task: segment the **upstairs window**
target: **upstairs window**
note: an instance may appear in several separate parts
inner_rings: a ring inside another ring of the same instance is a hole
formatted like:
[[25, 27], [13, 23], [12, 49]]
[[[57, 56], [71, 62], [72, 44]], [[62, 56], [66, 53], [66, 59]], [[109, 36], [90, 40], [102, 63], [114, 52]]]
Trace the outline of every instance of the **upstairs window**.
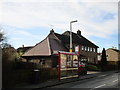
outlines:
[[81, 50], [83, 51], [84, 50], [84, 46], [81, 46]]
[[91, 51], [91, 48], [89, 46], [89, 51]]
[[90, 48], [88, 46], [88, 51], [90, 51]]
[[85, 51], [87, 51], [87, 47], [85, 45]]
[[90, 48], [91, 53], [92, 52], [92, 48]]

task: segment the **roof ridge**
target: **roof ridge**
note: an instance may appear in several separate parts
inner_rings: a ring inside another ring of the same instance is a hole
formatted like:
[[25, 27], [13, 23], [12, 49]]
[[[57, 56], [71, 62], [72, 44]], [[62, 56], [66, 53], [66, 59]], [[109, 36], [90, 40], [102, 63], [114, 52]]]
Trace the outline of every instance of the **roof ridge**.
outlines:
[[[83, 39], [90, 43], [96, 47], [99, 47], [93, 43], [82, 35], [78, 35], [77, 33], [73, 32], [71, 33], [81, 39]], [[68, 32], [69, 35], [70, 33], [70, 31], [65, 31], [63, 34], [63, 35]], [[68, 36], [67, 34], [66, 36]]]
[[48, 36], [47, 39], [48, 45], [49, 53], [52, 54], [51, 51], [50, 39]]

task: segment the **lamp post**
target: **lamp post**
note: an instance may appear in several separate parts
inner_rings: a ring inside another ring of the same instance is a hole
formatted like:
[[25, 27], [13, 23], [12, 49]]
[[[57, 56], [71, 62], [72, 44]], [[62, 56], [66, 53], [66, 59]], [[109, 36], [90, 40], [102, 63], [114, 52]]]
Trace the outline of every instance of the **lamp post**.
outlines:
[[70, 48], [69, 52], [72, 52], [72, 23], [77, 22], [77, 20], [73, 21], [71, 21], [70, 24]]

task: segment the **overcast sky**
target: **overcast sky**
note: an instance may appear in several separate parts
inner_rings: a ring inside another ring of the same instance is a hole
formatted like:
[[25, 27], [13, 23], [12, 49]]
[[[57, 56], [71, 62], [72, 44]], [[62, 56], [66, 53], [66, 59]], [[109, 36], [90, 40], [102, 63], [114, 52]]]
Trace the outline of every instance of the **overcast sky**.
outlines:
[[79, 21], [77, 22], [72, 24], [72, 29], [75, 34], [78, 29], [81, 30], [83, 36], [85, 37], [100, 47], [98, 51], [101, 51], [103, 47], [107, 49], [113, 47], [111, 46], [118, 47], [118, 0], [1, 0], [0, 3], [0, 24], [3, 29], [3, 30], [8, 38], [8, 42], [14, 46], [16, 48], [20, 47], [23, 45], [28, 46], [32, 46], [44, 39], [49, 33], [52, 28], [53, 28], [56, 33], [60, 33], [61, 34], [67, 30], [70, 30], [70, 21], [77, 20]]

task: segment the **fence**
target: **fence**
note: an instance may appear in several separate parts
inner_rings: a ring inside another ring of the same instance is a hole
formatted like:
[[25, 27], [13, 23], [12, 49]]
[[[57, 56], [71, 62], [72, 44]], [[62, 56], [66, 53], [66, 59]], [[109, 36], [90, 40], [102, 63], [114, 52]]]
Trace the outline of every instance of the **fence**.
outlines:
[[[2, 85], [3, 89], [5, 88], [12, 87], [13, 87], [17, 85], [25, 83], [23, 84], [31, 84], [34, 79], [33, 74], [34, 76], [34, 72], [33, 71], [36, 67], [36, 65], [32, 63], [19, 62], [15, 63], [12, 62], [8, 64], [12, 64], [9, 66], [13, 66], [8, 70], [9, 69], [4, 67], [3, 69], [2, 76], [2, 83], [3, 87]], [[43, 82], [51, 79], [56, 79], [58, 75], [57, 68], [41, 68], [43, 69], [39, 69], [39, 82]]]

